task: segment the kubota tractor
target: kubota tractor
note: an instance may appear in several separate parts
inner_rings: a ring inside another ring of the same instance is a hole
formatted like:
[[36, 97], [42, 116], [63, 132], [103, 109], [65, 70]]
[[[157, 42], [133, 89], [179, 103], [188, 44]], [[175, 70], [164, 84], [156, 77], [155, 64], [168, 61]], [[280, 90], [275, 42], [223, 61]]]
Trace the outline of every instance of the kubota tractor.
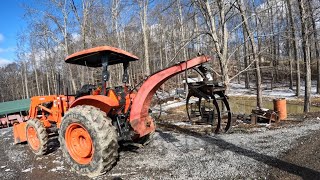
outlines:
[[[65, 59], [66, 63], [81, 65], [89, 67], [102, 67], [102, 86], [88, 85], [83, 87], [74, 100], [74, 96], [69, 96], [64, 99], [60, 96], [56, 96], [60, 101], [55, 105], [64, 104], [58, 107], [59, 111], [53, 112], [51, 108], [55, 106], [54, 102], [49, 108], [37, 103], [37, 117], [31, 116], [38, 119], [28, 121], [22, 125], [17, 125], [14, 132], [19, 132], [15, 137], [20, 142], [28, 140], [30, 146], [36, 154], [43, 154], [46, 149], [47, 143], [47, 134], [45, 130], [53, 123], [56, 123], [59, 130], [59, 139], [64, 158], [73, 169], [83, 175], [86, 175], [91, 177], [100, 175], [106, 172], [113, 166], [117, 159], [118, 153], [118, 141], [129, 141], [139, 143], [144, 143], [148, 141], [151, 135], [155, 130], [155, 126], [154, 121], [149, 114], [149, 107], [152, 99], [157, 89], [167, 80], [173, 76], [187, 69], [195, 67], [210, 60], [208, 56], [200, 56], [193, 59], [176, 64], [149, 76], [137, 91], [127, 86], [128, 76], [128, 69], [130, 61], [138, 61], [137, 57], [123, 50], [107, 46], [102, 46], [85, 50], [72, 54]], [[105, 87], [109, 78], [108, 65], [123, 64], [123, 85], [118, 87], [113, 88]]]

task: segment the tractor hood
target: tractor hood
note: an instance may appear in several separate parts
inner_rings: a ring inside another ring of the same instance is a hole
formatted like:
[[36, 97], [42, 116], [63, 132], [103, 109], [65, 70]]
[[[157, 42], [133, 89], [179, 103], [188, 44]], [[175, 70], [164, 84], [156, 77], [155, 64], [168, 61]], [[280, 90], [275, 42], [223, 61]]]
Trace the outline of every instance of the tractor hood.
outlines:
[[68, 56], [65, 60], [66, 63], [68, 63], [86, 66], [91, 67], [101, 67], [102, 65], [102, 60], [103, 56], [106, 56], [108, 60], [108, 64], [110, 65], [122, 63], [130, 61], [135, 61], [139, 59], [139, 58], [132, 54], [123, 50], [114, 47], [106, 46], [100, 46], [98, 47], [92, 48], [80, 51], [72, 54]]

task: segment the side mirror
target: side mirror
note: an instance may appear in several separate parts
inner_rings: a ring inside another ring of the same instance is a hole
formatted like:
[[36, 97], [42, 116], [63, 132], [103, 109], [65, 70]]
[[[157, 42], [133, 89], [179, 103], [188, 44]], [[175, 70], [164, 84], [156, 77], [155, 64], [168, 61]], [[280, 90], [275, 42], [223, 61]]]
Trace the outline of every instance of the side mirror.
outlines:
[[102, 78], [103, 82], [105, 82], [109, 81], [110, 74], [109, 73], [107, 70], [103, 70], [105, 71], [102, 71]]
[[128, 81], [128, 74], [123, 74], [122, 82], [125, 83], [129, 82]]
[[124, 61], [123, 66], [124, 71], [122, 81], [123, 83], [127, 83], [128, 81], [129, 75], [128, 77], [128, 72], [129, 62], [125, 62]]

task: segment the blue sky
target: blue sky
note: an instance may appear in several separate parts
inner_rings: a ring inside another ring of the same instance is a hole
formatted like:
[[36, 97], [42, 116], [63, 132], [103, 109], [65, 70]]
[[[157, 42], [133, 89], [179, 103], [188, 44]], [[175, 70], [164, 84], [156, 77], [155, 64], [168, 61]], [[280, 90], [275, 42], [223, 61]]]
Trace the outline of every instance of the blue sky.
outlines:
[[15, 59], [16, 37], [18, 32], [21, 32], [26, 25], [25, 21], [23, 19], [23, 15], [24, 11], [22, 7], [22, 3], [26, 1], [23, 0], [3, 0], [5, 1], [1, 1], [0, 12], [0, 66], [1, 66], [10, 62], [13, 62]]

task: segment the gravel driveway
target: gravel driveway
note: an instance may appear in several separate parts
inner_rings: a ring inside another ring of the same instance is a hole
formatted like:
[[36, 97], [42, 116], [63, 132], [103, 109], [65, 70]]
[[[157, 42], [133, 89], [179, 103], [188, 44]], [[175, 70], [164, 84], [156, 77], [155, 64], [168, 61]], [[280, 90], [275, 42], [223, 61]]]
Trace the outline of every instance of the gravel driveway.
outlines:
[[[294, 179], [315, 179], [320, 178], [320, 170], [319, 163], [315, 166], [307, 165], [310, 159], [319, 158], [312, 162], [319, 162], [320, 139], [318, 138], [310, 142], [308, 140], [315, 134], [320, 134], [320, 120], [314, 119], [310, 119], [298, 124], [293, 124], [283, 128], [275, 129], [271, 130], [265, 127], [254, 129], [254, 132], [247, 133], [235, 132], [230, 134], [208, 135], [204, 136], [196, 133], [186, 133], [186, 131], [180, 131], [178, 127], [176, 131], [169, 131], [164, 128], [159, 128], [155, 135], [155, 139], [148, 146], [139, 149], [129, 148], [122, 148], [118, 162], [114, 168], [105, 175], [94, 179], [248, 179], [283, 179], [286, 177], [292, 177]], [[88, 179], [70, 171], [69, 167], [63, 160], [61, 151], [57, 148], [59, 143], [55, 137], [51, 142], [52, 152], [45, 156], [38, 157], [31, 153], [26, 144], [17, 145], [13, 145], [12, 129], [9, 128], [0, 130], [0, 149], [2, 153], [0, 155], [0, 179]], [[308, 149], [303, 150], [303, 142], [306, 142], [309, 146], [318, 145], [312, 149], [314, 153], [310, 154]], [[296, 149], [300, 150], [299, 156], [294, 153]], [[304, 159], [303, 152], [309, 157]], [[285, 156], [291, 153], [291, 156]], [[297, 156], [300, 159], [293, 158]]]

